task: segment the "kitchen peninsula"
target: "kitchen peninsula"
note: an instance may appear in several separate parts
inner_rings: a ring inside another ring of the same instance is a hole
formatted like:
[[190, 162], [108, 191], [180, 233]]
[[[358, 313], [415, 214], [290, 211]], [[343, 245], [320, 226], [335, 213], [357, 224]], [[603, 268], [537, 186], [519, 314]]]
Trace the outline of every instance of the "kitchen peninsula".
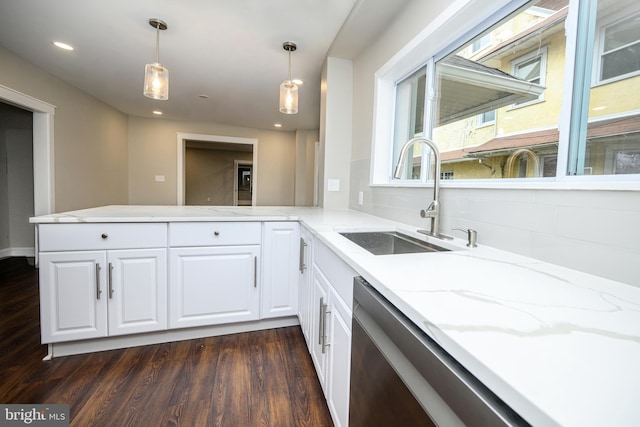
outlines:
[[[186, 339], [198, 333], [232, 333], [246, 325], [251, 328], [298, 324], [299, 309], [297, 295], [285, 293], [298, 288], [283, 288], [277, 303], [266, 304], [264, 288], [258, 303], [249, 296], [253, 289], [261, 289], [268, 275], [268, 225], [280, 224], [279, 230], [289, 230], [286, 225], [297, 225], [312, 238], [318, 252], [324, 246], [344, 264], [344, 269], [362, 277], [478, 379], [532, 425], [594, 426], [609, 425], [636, 425], [640, 417], [640, 366], [640, 288], [483, 246], [480, 235], [478, 248], [467, 248], [464, 241], [455, 239], [449, 252], [375, 256], [339, 234], [343, 231], [395, 230], [417, 237], [416, 228], [355, 211], [330, 211], [317, 208], [253, 207], [108, 206], [31, 218], [38, 227], [42, 306], [48, 304], [50, 279], [42, 273], [48, 254], [101, 252], [95, 256], [118, 260], [119, 251], [134, 249], [169, 257], [169, 262], [152, 262], [150, 271], [170, 278], [155, 293], [159, 305], [182, 297], [171, 289], [178, 279], [173, 279], [180, 255], [209, 256], [216, 251], [201, 253], [202, 248], [217, 247], [205, 239], [226, 238], [228, 232], [239, 239], [219, 246], [241, 248], [240, 255], [233, 255], [248, 284], [246, 293], [239, 293], [233, 303], [241, 299], [249, 305], [236, 307], [229, 322], [198, 323], [202, 316], [179, 316], [169, 308], [168, 319], [140, 322], [153, 327], [149, 332], [138, 330], [104, 338], [75, 338], [68, 342], [45, 339], [53, 353], [60, 347], [67, 354], [95, 351], [116, 346], [140, 345], [161, 340]], [[304, 272], [297, 251], [297, 233], [286, 233], [293, 245], [277, 253], [295, 254], [288, 262], [294, 271]], [[112, 290], [99, 283], [89, 291], [106, 300]], [[337, 291], [347, 306], [343, 313], [350, 314], [349, 290]], [[280, 303], [287, 295], [292, 306], [288, 307]], [[101, 231], [100, 227], [116, 230], [114, 235]], [[50, 319], [42, 315], [43, 331]], [[100, 232], [95, 239], [85, 231]], [[275, 260], [273, 264], [285, 268], [283, 263]], [[196, 309], [198, 301], [189, 302]]]

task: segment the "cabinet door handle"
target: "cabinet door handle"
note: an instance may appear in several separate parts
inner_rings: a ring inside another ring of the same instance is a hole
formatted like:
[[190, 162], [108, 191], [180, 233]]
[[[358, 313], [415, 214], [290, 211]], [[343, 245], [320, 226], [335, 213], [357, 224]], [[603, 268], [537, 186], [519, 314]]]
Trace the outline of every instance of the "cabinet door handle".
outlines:
[[96, 284], [96, 295], [98, 300], [99, 300], [102, 292], [101, 290], [100, 283], [100, 272], [101, 268], [98, 262], [95, 266]]
[[303, 238], [300, 238], [299, 259], [299, 269], [300, 273], [304, 273], [305, 268], [306, 270], [305, 257], [305, 248], [307, 245]]
[[318, 321], [319, 319], [318, 345], [322, 346], [322, 347], [324, 351], [323, 341], [323, 337], [324, 333], [323, 328], [323, 314], [324, 300], [322, 296], [319, 301], [319, 316]]
[[326, 350], [326, 348], [331, 344], [327, 344], [326, 327], [326, 315], [331, 312], [328, 309], [327, 311], [328, 305], [323, 303], [321, 313], [322, 311], [322, 353], [324, 354]]
[[254, 288], [258, 287], [257, 286], [257, 267], [258, 269], [257, 260], [257, 256], [254, 256]]
[[108, 288], [109, 298], [112, 299], [114, 291], [113, 286], [113, 277], [112, 279], [113, 273], [113, 265], [112, 263], [108, 263]]

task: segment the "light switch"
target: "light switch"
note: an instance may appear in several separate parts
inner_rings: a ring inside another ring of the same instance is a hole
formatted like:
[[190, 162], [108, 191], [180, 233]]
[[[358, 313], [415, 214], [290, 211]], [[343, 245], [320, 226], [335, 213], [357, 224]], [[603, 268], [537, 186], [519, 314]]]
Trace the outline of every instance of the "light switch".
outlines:
[[361, 207], [364, 203], [364, 195], [362, 191], [361, 190], [358, 194], [358, 203]]
[[338, 179], [328, 179], [328, 191], [332, 192], [336, 192], [340, 191], [340, 180]]
[[165, 180], [165, 176], [161, 175], [156, 175], [155, 177], [155, 181], [158, 182], [164, 182]]

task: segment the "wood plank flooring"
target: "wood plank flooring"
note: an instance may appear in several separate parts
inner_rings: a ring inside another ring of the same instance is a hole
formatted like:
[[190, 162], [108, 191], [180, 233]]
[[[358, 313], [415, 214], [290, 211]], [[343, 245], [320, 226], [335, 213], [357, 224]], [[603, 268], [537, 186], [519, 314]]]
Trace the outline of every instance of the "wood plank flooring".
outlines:
[[57, 358], [47, 362], [41, 360], [46, 354], [46, 347], [40, 344], [37, 270], [27, 264], [25, 257], [0, 260], [0, 403], [61, 403], [70, 404], [71, 426], [331, 426], [332, 422], [314, 369], [299, 327], [284, 328]]

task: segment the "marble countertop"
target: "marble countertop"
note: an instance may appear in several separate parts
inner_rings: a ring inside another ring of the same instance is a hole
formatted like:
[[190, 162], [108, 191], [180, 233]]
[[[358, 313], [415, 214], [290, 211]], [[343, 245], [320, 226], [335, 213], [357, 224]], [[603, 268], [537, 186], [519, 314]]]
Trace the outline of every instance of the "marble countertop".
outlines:
[[637, 426], [640, 421], [640, 288], [624, 284], [481, 245], [483, 236], [478, 236], [478, 248], [466, 248], [464, 240], [454, 239], [455, 250], [448, 252], [375, 256], [340, 235], [340, 231], [396, 230], [422, 238], [413, 227], [354, 211], [332, 211], [315, 208], [257, 207], [110, 206], [32, 218], [32, 223], [222, 221], [249, 221], [298, 220], [338, 254], [354, 269], [480, 380], [534, 426]]

